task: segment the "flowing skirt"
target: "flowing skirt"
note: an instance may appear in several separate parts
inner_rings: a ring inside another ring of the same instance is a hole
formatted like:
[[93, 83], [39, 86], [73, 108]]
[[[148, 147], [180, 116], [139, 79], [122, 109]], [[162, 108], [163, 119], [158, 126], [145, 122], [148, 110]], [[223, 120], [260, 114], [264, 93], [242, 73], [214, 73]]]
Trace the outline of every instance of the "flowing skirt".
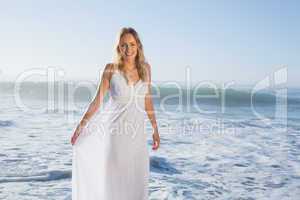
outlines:
[[72, 171], [72, 200], [148, 200], [149, 156], [147, 146], [147, 139], [144, 127], [144, 115], [133, 107], [129, 106], [124, 109], [122, 106], [110, 101], [107, 106], [110, 110], [102, 109], [92, 118], [73, 146]]

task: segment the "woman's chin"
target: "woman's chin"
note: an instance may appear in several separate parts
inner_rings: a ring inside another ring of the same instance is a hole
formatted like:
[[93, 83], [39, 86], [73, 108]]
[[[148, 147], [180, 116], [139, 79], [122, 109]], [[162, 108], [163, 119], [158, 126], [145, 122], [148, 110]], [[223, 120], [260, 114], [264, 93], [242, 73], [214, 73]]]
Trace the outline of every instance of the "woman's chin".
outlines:
[[124, 56], [124, 60], [127, 61], [134, 61], [135, 60], [135, 56]]

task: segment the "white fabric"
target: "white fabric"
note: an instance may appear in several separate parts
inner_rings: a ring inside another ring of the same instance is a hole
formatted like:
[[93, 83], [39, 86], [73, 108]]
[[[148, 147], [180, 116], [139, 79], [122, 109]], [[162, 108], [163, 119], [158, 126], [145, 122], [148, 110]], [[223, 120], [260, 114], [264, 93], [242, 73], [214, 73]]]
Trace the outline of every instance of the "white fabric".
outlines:
[[114, 73], [111, 79], [111, 86], [109, 90], [109, 100], [99, 108], [98, 112], [93, 116], [73, 146], [72, 175], [72, 200], [148, 200], [149, 157], [147, 145], [147, 138], [145, 126], [145, 105], [144, 99], [147, 89], [146, 83], [140, 80], [133, 85], [128, 85], [124, 76], [118, 69]]

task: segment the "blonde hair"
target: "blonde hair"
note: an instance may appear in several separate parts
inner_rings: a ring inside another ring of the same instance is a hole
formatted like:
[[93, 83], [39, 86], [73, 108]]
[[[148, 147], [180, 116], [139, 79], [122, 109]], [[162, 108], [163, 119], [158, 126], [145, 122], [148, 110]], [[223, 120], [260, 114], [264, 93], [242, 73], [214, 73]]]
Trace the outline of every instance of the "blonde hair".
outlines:
[[146, 67], [145, 69], [146, 60], [144, 55], [143, 46], [142, 44], [139, 36], [135, 29], [131, 27], [123, 27], [120, 31], [118, 35], [115, 47], [115, 53], [114, 64], [116, 65], [118, 69], [122, 71], [124, 67], [122, 57], [120, 53], [119, 46], [121, 38], [126, 34], [131, 34], [135, 39], [137, 43], [137, 54], [135, 60], [136, 66], [139, 76], [142, 81], [145, 81], [146, 79]]

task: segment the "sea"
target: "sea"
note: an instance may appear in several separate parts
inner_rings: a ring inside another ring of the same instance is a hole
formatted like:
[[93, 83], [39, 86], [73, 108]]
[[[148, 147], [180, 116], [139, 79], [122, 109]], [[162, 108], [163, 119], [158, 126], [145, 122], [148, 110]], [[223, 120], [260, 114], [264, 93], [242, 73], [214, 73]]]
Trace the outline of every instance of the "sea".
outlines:
[[[156, 117], [161, 140], [160, 148], [156, 151], [151, 150], [152, 140], [152, 129], [149, 121], [146, 127], [150, 159], [149, 200], [210, 200], [214, 199], [243, 200], [266, 199], [277, 200], [300, 200], [300, 88], [294, 87], [269, 88], [259, 91], [254, 91], [252, 86], [223, 88], [174, 86], [161, 83], [153, 86], [153, 99]], [[0, 82], [0, 199], [11, 200], [71, 200], [72, 156], [72, 147], [70, 140], [75, 127], [83, 115], [94, 96], [97, 88], [97, 83], [87, 82], [26, 82]], [[103, 104], [107, 101], [107, 95]]]

